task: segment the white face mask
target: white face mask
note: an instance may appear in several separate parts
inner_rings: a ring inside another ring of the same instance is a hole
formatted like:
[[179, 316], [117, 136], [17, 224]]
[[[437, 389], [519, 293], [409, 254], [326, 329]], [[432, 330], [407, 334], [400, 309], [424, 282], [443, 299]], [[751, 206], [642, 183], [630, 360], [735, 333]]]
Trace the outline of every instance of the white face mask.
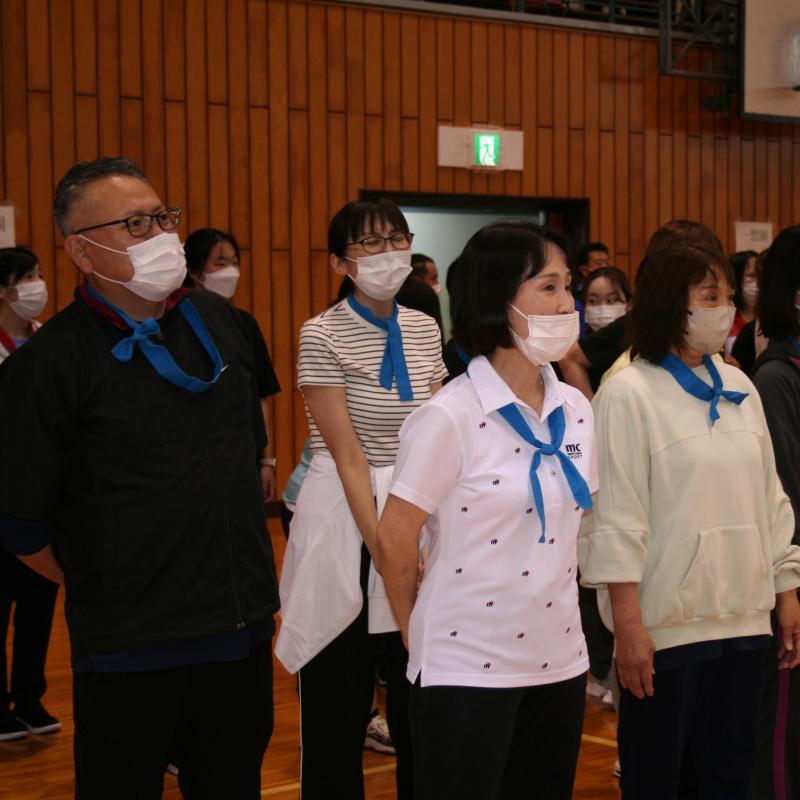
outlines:
[[44, 308], [48, 300], [48, 292], [45, 282], [39, 278], [34, 280], [18, 284], [14, 287], [19, 298], [15, 301], [9, 301], [9, 306], [21, 318], [28, 321], [36, 317]]
[[585, 317], [587, 325], [594, 330], [598, 330], [604, 328], [612, 322], [625, 314], [627, 309], [625, 303], [617, 303], [613, 304], [593, 305], [585, 307]]
[[437, 295], [441, 293], [441, 286], [439, 282], [437, 282], [433, 284], [432, 283], [431, 287]]
[[393, 298], [411, 272], [411, 251], [390, 251], [356, 259], [346, 258], [356, 263], [358, 268], [356, 277], [351, 276], [358, 288], [372, 299], [381, 301]]
[[210, 272], [204, 272], [201, 281], [202, 285], [207, 289], [221, 296], [229, 299], [234, 295], [240, 275], [239, 269], [234, 266], [227, 266], [218, 270]]
[[758, 296], [759, 292], [759, 287], [757, 283], [754, 282], [750, 283], [743, 283], [741, 292], [743, 296], [749, 300], [755, 302]]
[[721, 350], [732, 326], [736, 310], [731, 304], [710, 308], [690, 306], [688, 310], [687, 321], [687, 329], [685, 340], [687, 346], [708, 355], [713, 355]]
[[580, 328], [579, 312], [565, 314], [547, 315], [525, 315], [514, 306], [509, 304], [512, 309], [528, 320], [528, 338], [522, 338], [511, 329], [512, 337], [518, 349], [529, 361], [538, 366], [543, 366], [548, 363], [560, 360], [577, 340]]
[[154, 302], [162, 301], [183, 284], [186, 274], [186, 265], [184, 252], [178, 235], [174, 233], [162, 233], [154, 237], [130, 246], [124, 252], [98, 243], [82, 235], [81, 238], [103, 249], [129, 257], [134, 270], [134, 276], [128, 281], [119, 281], [94, 272], [101, 279], [124, 286], [132, 292], [146, 300]]

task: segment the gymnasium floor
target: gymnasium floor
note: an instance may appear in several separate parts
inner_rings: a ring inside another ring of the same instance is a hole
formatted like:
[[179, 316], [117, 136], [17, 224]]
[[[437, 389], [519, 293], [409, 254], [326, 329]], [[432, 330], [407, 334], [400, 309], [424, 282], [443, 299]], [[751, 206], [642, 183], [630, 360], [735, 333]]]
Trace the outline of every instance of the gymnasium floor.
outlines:
[[[73, 797], [72, 756], [71, 679], [68, 641], [60, 595], [51, 643], [48, 665], [48, 690], [45, 700], [48, 709], [62, 721], [63, 731], [54, 735], [28, 738], [18, 742], [0, 742], [0, 800], [68, 800]], [[275, 730], [262, 769], [262, 796], [276, 800], [292, 800], [298, 796], [299, 748], [298, 743], [298, 708], [294, 681], [276, 660], [275, 665]], [[616, 756], [614, 712], [594, 698], [587, 698], [587, 709], [574, 800], [617, 800], [619, 793], [612, 771]], [[394, 757], [366, 751], [364, 761], [367, 800], [391, 800], [394, 796]], [[278, 564], [282, 561], [284, 542], [277, 520], [270, 520], [270, 530]], [[181, 796], [174, 776], [165, 775], [165, 800], [178, 800]], [[108, 800], [113, 800], [114, 792], [110, 786]]]

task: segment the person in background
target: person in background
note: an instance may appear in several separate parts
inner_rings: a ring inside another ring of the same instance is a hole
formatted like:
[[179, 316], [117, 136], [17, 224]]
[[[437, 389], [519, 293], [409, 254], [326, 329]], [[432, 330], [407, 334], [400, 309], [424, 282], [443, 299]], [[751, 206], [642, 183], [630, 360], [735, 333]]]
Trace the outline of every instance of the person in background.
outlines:
[[734, 254], [730, 260], [736, 282], [734, 301], [736, 308], [736, 314], [724, 348], [726, 356], [730, 356], [736, 338], [744, 326], [755, 318], [755, 309], [759, 291], [759, 263], [758, 254], [754, 251], [741, 251]]
[[307, 406], [313, 458], [298, 496], [281, 577], [282, 623], [275, 653], [290, 673], [299, 672], [301, 712], [301, 795], [304, 800], [357, 800], [364, 797], [362, 765], [364, 738], [372, 707], [376, 660], [382, 656], [387, 684], [387, 716], [392, 743], [397, 753], [397, 796], [401, 800], [413, 797], [408, 707], [407, 655], [380, 578], [376, 538], [377, 520], [385, 500], [399, 444], [398, 432], [405, 418], [438, 390], [446, 373], [441, 357], [441, 332], [435, 321], [423, 313], [399, 306], [394, 296], [410, 272], [412, 234], [400, 209], [388, 200], [350, 202], [335, 214], [329, 226], [328, 243], [331, 267], [338, 275], [349, 277], [352, 293], [301, 327], [297, 380]]
[[589, 330], [596, 331], [605, 327], [628, 311], [628, 305], [632, 296], [631, 286], [627, 275], [616, 267], [609, 266], [598, 268], [589, 275], [584, 283], [583, 298], [586, 319]]
[[184, 251], [177, 232], [181, 209], [166, 206], [136, 164], [124, 158], [102, 158], [73, 165], [58, 182], [53, 210], [66, 252], [84, 279], [74, 298], [0, 367], [0, 418], [6, 421], [0, 470], [0, 541], [40, 574], [65, 584], [65, 607], [71, 643], [76, 797], [89, 800], [155, 800], [162, 797], [165, 767], [174, 747], [180, 760], [179, 786], [185, 799], [219, 797], [239, 800], [259, 797], [263, 757], [273, 730], [271, 639], [279, 593], [256, 462], [266, 437], [254, 386], [252, 353], [230, 304], [211, 292], [190, 292], [180, 287], [186, 275]]
[[439, 278], [437, 265], [432, 258], [422, 253], [412, 253], [411, 260], [412, 271], [411, 276], [429, 286], [438, 294], [440, 290]]
[[700, 798], [748, 799], [760, 703], [764, 650], [770, 645], [770, 609], [777, 603], [781, 668], [800, 663], [800, 608], [795, 591], [800, 584], [800, 549], [791, 543], [795, 525], [789, 501], [781, 486], [758, 393], [743, 372], [724, 363], [718, 355], [733, 319], [733, 275], [721, 253], [683, 242], [648, 253], [646, 269], [640, 274], [630, 319], [631, 364], [604, 383], [593, 402], [597, 429], [600, 491], [584, 521], [577, 548], [582, 582], [599, 590], [600, 614], [615, 634], [615, 661], [621, 689], [619, 736], [622, 800], [674, 800], [686, 755], [693, 764]]
[[[754, 363], [752, 378], [762, 401], [775, 455], [777, 471], [794, 513], [793, 543], [800, 546], [800, 319], [797, 311], [800, 306], [800, 226], [796, 225], [782, 230], [772, 244], [764, 261], [757, 306], [757, 314], [764, 335], [770, 343]], [[755, 774], [751, 796], [752, 800], [777, 800], [800, 797], [800, 671], [782, 669], [782, 645], [779, 620], [773, 612], [773, 635], [771, 645], [765, 652], [763, 693]]]
[[[589, 242], [582, 246], [576, 254], [575, 260], [583, 282], [594, 270], [610, 265], [609, 249], [606, 244], [599, 242]], [[582, 292], [584, 286], [577, 286], [575, 291]]]
[[[184, 285], [189, 288], [209, 290], [229, 300], [233, 298], [240, 275], [240, 252], [238, 244], [232, 234], [212, 228], [194, 230], [184, 242], [187, 270], [187, 275]], [[251, 348], [256, 372], [255, 378], [265, 429], [267, 433], [267, 444], [258, 459], [265, 503], [276, 494], [276, 462], [273, 439], [269, 431], [269, 413], [268, 398], [280, 392], [280, 386], [272, 364], [268, 348], [255, 318], [245, 310], [236, 308], [242, 331]]]
[[[625, 336], [630, 316], [627, 312], [605, 327], [582, 336], [559, 363], [565, 382], [580, 389], [591, 400], [595, 391], [588, 371], [601, 377], [611, 368], [621, 366], [614, 363], [626, 352]], [[714, 233], [703, 224], [683, 219], [676, 219], [664, 224], [654, 232], [648, 243], [644, 258], [639, 266], [636, 277], [637, 285], [649, 256], [657, 250], [674, 246], [682, 242], [693, 242], [716, 251], [721, 262], [725, 258], [721, 243]]]
[[405, 307], [419, 310], [434, 318], [443, 332], [443, 327], [441, 313], [441, 308], [438, 296], [440, 289], [438, 281], [438, 271], [434, 261], [424, 254], [416, 253], [411, 256], [412, 271], [401, 287], [396, 296], [397, 303]]
[[[406, 419], [389, 497], [378, 527], [378, 545], [387, 591], [409, 651], [408, 679], [412, 682], [411, 708], [416, 800], [494, 800], [529, 797], [564, 800], [571, 797], [583, 718], [587, 659], [577, 603], [575, 546], [581, 513], [597, 490], [591, 408], [581, 393], [558, 382], [549, 362], [558, 359], [579, 334], [564, 243], [559, 235], [528, 222], [490, 224], [475, 234], [463, 250], [450, 292], [456, 343], [470, 360], [467, 372]], [[421, 536], [430, 550], [418, 593], [418, 567]]]
[[[604, 703], [612, 704], [615, 689], [612, 672], [613, 636], [603, 623], [598, 610], [595, 589], [579, 586], [579, 593], [582, 625], [587, 642], [590, 666], [587, 694], [601, 698]], [[583, 294], [586, 320], [590, 331], [594, 332], [604, 328], [627, 313], [632, 294], [629, 280], [623, 272], [615, 267], [603, 266], [592, 271], [585, 280]], [[592, 388], [596, 392], [603, 375], [590, 366], [588, 373]]]
[[[41, 699], [46, 690], [45, 665], [58, 588], [58, 584], [36, 573], [0, 544], [0, 741], [8, 741], [26, 737], [28, 733], [43, 734], [60, 730], [60, 722], [43, 707]], [[40, 326], [36, 318], [45, 307], [48, 299], [47, 287], [41, 276], [37, 258], [31, 251], [21, 247], [0, 248], [0, 363], [24, 345]], [[5, 643], [12, 617], [14, 632], [11, 649], [11, 669], [9, 674]]]
[[[766, 349], [768, 342], [761, 329], [757, 316], [742, 326], [732, 346], [730, 354], [733, 363], [741, 368], [746, 374], [750, 375], [756, 359]], [[768, 253], [768, 249], [761, 252], [757, 257], [756, 274], [760, 276]]]

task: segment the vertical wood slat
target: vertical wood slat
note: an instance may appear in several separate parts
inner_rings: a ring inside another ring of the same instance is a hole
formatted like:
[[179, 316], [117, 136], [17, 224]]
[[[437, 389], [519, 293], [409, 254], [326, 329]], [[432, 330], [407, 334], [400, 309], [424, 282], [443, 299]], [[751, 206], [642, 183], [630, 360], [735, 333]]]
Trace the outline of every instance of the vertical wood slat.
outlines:
[[[350, 7], [326, 0], [114, 0], [6, 0], [0, 7], [0, 193], [17, 206], [17, 240], [35, 247], [52, 288], [52, 311], [69, 301], [76, 277], [53, 231], [50, 213], [52, 186], [72, 160], [122, 154], [139, 160], [164, 199], [187, 209], [183, 233], [210, 223], [233, 230], [242, 246], [243, 276], [236, 300], [253, 311], [273, 351], [286, 392], [273, 404], [275, 441], [287, 472], [306, 431], [302, 407], [292, 387], [297, 331], [303, 317], [319, 311], [337, 285], [327, 264], [327, 226], [330, 214], [363, 189], [588, 197], [592, 238], [606, 239], [618, 264], [633, 270], [654, 227], [671, 217], [685, 216], [707, 222], [731, 249], [736, 219], [771, 219], [776, 229], [800, 217], [800, 182], [791, 179], [800, 163], [800, 127], [722, 119], [703, 106], [701, 83], [658, 75], [656, 42], [648, 39], [384, 8]], [[437, 167], [437, 126], [486, 124], [523, 129], [525, 164], [522, 173], [478, 173]]]

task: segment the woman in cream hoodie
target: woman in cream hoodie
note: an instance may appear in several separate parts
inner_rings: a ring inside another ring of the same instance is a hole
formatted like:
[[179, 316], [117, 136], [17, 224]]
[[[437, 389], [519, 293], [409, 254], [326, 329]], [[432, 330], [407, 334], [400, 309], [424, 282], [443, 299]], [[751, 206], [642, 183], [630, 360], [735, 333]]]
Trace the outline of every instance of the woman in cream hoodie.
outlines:
[[700, 798], [746, 799], [753, 763], [764, 650], [769, 644], [770, 610], [775, 604], [783, 643], [779, 656], [781, 668], [793, 668], [800, 660], [800, 611], [795, 590], [800, 584], [800, 549], [790, 543], [794, 529], [792, 510], [778, 478], [769, 434], [758, 394], [744, 373], [711, 356], [720, 351], [734, 315], [731, 269], [711, 251], [683, 243], [654, 253], [638, 285], [630, 326], [633, 363], [603, 386], [594, 401], [600, 487], [594, 510], [586, 516], [579, 543], [579, 562], [583, 584], [598, 587], [601, 613], [616, 637], [615, 661], [622, 691], [619, 734], [623, 799], [672, 800], [676, 795], [682, 760], [688, 754], [695, 766]]

